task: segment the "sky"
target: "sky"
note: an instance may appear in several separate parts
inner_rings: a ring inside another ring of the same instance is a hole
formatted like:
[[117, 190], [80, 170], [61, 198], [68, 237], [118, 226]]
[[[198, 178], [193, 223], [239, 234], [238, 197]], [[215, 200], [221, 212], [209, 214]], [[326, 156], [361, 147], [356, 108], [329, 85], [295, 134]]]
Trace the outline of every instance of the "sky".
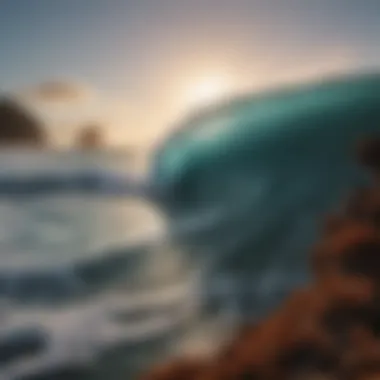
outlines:
[[196, 105], [209, 93], [209, 98], [249, 91], [254, 91], [283, 82], [305, 80], [336, 73], [377, 69], [380, 63], [378, 40], [380, 33], [380, 1], [376, 0], [95, 0], [0, 0], [0, 91], [11, 92], [32, 107], [52, 130], [58, 139], [67, 140], [80, 123], [99, 122], [112, 131], [113, 141], [124, 144], [150, 143]]

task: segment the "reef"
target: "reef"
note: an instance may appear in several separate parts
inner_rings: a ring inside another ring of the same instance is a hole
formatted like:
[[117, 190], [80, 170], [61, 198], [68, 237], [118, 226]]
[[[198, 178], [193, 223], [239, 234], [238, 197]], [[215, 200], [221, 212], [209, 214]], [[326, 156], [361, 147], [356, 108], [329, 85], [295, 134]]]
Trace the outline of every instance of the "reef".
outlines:
[[317, 378], [344, 380], [374, 379], [380, 376], [380, 204], [380, 137], [375, 136], [370, 139], [361, 141], [357, 153], [358, 160], [372, 175], [374, 180], [372, 185], [359, 189], [333, 214], [326, 217], [320, 228], [320, 239], [311, 247], [309, 265], [312, 275], [310, 282], [300, 289], [296, 289], [275, 311], [261, 320], [244, 327], [235, 338], [223, 347], [210, 359], [180, 358], [153, 369], [142, 376], [141, 380], [279, 380]]

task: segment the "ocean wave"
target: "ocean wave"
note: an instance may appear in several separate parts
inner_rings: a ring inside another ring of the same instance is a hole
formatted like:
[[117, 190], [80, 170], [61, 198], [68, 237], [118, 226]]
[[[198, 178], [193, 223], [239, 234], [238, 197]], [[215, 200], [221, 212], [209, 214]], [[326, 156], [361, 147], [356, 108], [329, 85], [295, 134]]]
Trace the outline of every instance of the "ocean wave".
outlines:
[[38, 196], [56, 194], [74, 194], [120, 196], [138, 196], [142, 197], [150, 195], [151, 191], [140, 178], [129, 175], [113, 173], [112, 171], [106, 171], [82, 170], [84, 171], [60, 172], [46, 172], [15, 174], [6, 174], [2, 173], [0, 176], [0, 196], [5, 196], [9, 197], [16, 196]]
[[86, 302], [81, 302], [64, 309], [47, 308], [35, 310], [23, 307], [15, 308], [7, 311], [2, 326], [3, 335], [0, 335], [0, 355], [2, 347], [13, 347], [8, 356], [0, 364], [2, 379], [14, 380], [35, 374], [48, 372], [58, 368], [91, 367], [100, 356], [115, 347], [122, 345], [132, 349], [136, 344], [147, 343], [156, 339], [163, 339], [175, 329], [182, 326], [198, 313], [197, 297], [195, 297], [197, 283], [193, 280], [184, 280], [182, 283], [147, 292], [131, 294], [124, 292], [117, 293], [110, 291]]
[[[170, 234], [158, 226], [148, 227], [145, 231], [123, 241], [108, 243], [101, 250], [70, 254], [65, 258], [45, 260], [45, 254], [37, 255], [30, 262], [23, 260], [24, 253], [4, 257], [0, 264], [0, 315], [2, 321], [0, 329], [0, 369], [1, 379], [8, 380], [33, 379], [60, 373], [72, 379], [75, 373], [83, 374], [89, 371], [111, 353], [116, 351], [134, 349], [139, 345], [149, 345], [158, 340], [166, 341], [175, 331], [187, 325], [189, 320], [199, 313], [201, 296], [199, 274], [185, 268], [174, 269], [175, 276], [163, 274], [156, 264], [169, 264], [182, 254], [170, 251]], [[149, 272], [160, 274], [157, 280], [150, 277]], [[2, 347], [8, 351], [1, 360]]]

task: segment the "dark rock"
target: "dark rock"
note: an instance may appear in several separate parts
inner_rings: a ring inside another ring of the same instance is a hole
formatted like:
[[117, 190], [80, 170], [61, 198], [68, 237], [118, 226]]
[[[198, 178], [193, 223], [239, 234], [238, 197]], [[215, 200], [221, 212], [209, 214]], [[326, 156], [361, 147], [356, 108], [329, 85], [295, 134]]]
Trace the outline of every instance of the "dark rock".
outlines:
[[46, 137], [42, 128], [36, 119], [13, 100], [7, 99], [0, 99], [0, 144], [5, 146], [9, 145], [14, 146], [14, 145], [21, 146], [40, 147], [46, 144]]
[[380, 168], [380, 139], [379, 135], [373, 136], [361, 140], [358, 145], [357, 150], [357, 157], [359, 162], [364, 166], [370, 169], [379, 174]]

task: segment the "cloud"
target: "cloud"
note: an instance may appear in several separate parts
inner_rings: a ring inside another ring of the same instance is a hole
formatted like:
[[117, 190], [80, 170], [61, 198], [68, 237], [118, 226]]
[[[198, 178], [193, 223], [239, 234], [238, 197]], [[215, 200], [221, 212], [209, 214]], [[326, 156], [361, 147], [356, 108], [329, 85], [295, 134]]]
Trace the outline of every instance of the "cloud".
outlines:
[[47, 81], [31, 87], [19, 91], [19, 95], [30, 100], [33, 100], [41, 102], [51, 102], [66, 103], [86, 101], [93, 98], [95, 94], [94, 90], [88, 86], [77, 82], [57, 80], [55, 81]]

